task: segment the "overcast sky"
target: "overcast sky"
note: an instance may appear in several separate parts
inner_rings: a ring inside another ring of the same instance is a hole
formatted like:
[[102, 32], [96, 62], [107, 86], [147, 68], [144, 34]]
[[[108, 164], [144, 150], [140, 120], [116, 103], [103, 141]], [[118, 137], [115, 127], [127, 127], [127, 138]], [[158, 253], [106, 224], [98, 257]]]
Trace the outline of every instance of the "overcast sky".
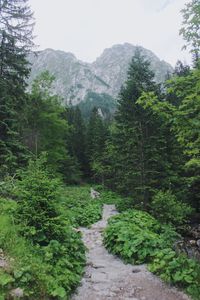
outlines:
[[184, 0], [29, 0], [34, 13], [36, 23], [35, 28], [35, 43], [40, 46], [38, 49], [52, 48], [74, 53], [78, 59], [88, 62], [92, 62], [101, 54], [104, 49], [110, 47], [115, 44], [119, 44], [127, 42], [136, 45], [140, 45], [151, 50], [160, 58], [174, 65], [178, 59], [188, 62], [190, 61], [190, 55], [185, 51], [181, 51], [184, 42], [179, 35], [179, 30], [181, 26], [182, 18], [180, 11], [188, 1]]

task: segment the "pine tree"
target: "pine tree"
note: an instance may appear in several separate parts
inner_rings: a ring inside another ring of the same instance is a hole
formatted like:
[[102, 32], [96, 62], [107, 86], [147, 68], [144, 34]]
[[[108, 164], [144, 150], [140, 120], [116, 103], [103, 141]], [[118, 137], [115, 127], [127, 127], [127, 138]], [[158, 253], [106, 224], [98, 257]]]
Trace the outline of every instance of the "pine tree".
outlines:
[[1, 0], [0, 3], [0, 159], [1, 163], [0, 172], [1, 177], [8, 173], [12, 173], [19, 164], [23, 163], [25, 150], [20, 139], [19, 133], [22, 122], [22, 111], [26, 98], [25, 94], [26, 80], [29, 72], [29, 68], [26, 60], [26, 56], [32, 46], [32, 23], [31, 25], [32, 14], [26, 0]]
[[87, 168], [86, 147], [86, 129], [82, 115], [80, 110], [79, 107], [73, 107], [71, 106], [66, 108], [66, 116], [69, 126], [68, 134], [67, 137], [67, 141], [69, 153], [71, 156], [75, 158], [80, 166], [81, 171], [84, 173], [86, 172]]
[[137, 102], [142, 93], [153, 91], [158, 93], [159, 88], [154, 81], [154, 75], [150, 69], [149, 62], [144, 59], [139, 49], [138, 49], [133, 58], [128, 73], [128, 78], [125, 84], [122, 88], [119, 97], [119, 104], [116, 116], [116, 131], [114, 135], [114, 148], [113, 152], [115, 153], [115, 175], [118, 192], [119, 191], [135, 198], [135, 200], [143, 203], [145, 207], [147, 206], [154, 189], [158, 187], [165, 178], [164, 172], [165, 164], [165, 156], [163, 140], [159, 132], [159, 129], [161, 125], [159, 120], [157, 120], [150, 111], [146, 110]]
[[100, 116], [97, 108], [95, 107], [92, 112], [89, 121], [87, 129], [87, 156], [89, 163], [90, 170], [89, 171], [90, 175], [94, 177], [97, 181], [101, 180], [102, 182], [102, 178], [99, 178], [98, 173], [96, 170], [97, 165], [100, 164], [104, 152], [106, 141], [108, 137], [108, 131], [106, 125], [103, 121], [101, 116]]

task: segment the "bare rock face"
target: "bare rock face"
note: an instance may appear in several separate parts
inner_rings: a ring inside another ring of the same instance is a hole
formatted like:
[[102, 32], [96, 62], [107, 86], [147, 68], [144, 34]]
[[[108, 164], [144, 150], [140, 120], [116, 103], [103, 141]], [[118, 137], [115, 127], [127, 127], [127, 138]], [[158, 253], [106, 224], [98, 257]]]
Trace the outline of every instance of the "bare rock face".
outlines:
[[127, 77], [127, 73], [131, 60], [134, 55], [137, 47], [139, 48], [144, 56], [150, 63], [150, 68], [154, 71], [155, 75], [155, 81], [160, 83], [165, 81], [167, 74], [172, 73], [173, 69], [169, 64], [163, 61], [160, 61], [158, 57], [151, 51], [144, 48], [135, 46], [128, 43], [123, 44], [115, 45], [111, 48], [105, 49], [102, 55], [92, 64], [92, 68], [95, 74], [104, 80], [111, 88], [111, 95], [116, 97], [119, 92], [122, 85], [125, 81]]
[[[106, 94], [115, 98], [119, 92], [122, 85], [126, 79], [128, 68], [132, 58], [135, 54], [136, 46], [126, 43], [122, 45], [116, 45], [110, 48], [104, 50], [103, 54], [93, 63], [86, 63], [79, 60], [71, 53], [67, 53], [62, 51], [49, 49], [35, 53], [32, 53], [28, 58], [32, 66], [32, 68], [29, 80], [29, 84], [30, 86], [35, 77], [43, 71], [47, 70], [55, 76], [54, 88], [54, 92], [62, 97], [64, 104], [70, 104], [74, 105], [78, 104], [85, 99], [89, 92], [94, 92], [98, 94]], [[158, 57], [152, 52], [140, 46], [142, 52], [146, 59], [150, 61], [151, 68], [155, 73], [155, 80], [158, 82], [163, 82], [168, 74], [173, 71], [172, 67], [164, 61], [160, 61]]]

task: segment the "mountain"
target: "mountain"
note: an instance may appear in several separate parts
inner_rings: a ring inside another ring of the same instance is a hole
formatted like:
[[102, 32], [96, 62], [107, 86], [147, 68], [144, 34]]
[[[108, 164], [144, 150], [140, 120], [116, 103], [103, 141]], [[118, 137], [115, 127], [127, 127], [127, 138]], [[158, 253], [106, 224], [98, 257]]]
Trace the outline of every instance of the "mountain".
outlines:
[[[81, 107], [83, 107], [85, 102], [88, 107], [94, 97], [96, 102], [99, 98], [104, 105], [108, 102], [109, 97], [116, 99], [118, 93], [122, 85], [126, 79], [128, 67], [135, 52], [136, 46], [127, 43], [119, 45], [115, 45], [111, 48], [105, 49], [101, 56], [92, 63], [87, 63], [77, 59], [73, 54], [58, 50], [48, 49], [31, 54], [28, 58], [32, 66], [29, 81], [30, 86], [34, 79], [39, 73], [45, 70], [49, 70], [55, 77], [54, 88], [55, 93], [61, 96], [64, 104], [69, 104], [76, 105], [81, 103]], [[164, 61], [161, 61], [153, 52], [142, 47], [139, 47], [146, 59], [150, 61], [151, 67], [155, 74], [155, 80], [158, 82], [163, 82], [168, 74], [173, 72], [172, 67]]]

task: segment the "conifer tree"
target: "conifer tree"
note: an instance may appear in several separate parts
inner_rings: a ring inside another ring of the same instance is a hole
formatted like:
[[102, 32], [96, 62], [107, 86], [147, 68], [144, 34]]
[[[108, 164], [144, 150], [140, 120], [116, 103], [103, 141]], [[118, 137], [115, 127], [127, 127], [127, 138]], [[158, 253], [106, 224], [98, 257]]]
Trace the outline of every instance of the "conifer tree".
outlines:
[[[92, 112], [89, 121], [87, 131], [87, 156], [89, 163], [90, 171], [90, 175], [94, 176], [96, 172], [96, 168], [97, 164], [99, 164], [103, 156], [106, 140], [108, 136], [108, 131], [106, 125], [103, 121], [101, 116], [100, 116], [97, 108], [95, 107]], [[97, 181], [99, 180], [98, 176], [95, 176]]]
[[146, 110], [137, 102], [142, 93], [153, 91], [158, 94], [159, 88], [154, 81], [154, 75], [150, 69], [148, 62], [144, 58], [138, 48], [132, 60], [128, 73], [128, 78], [125, 84], [122, 88], [119, 97], [119, 104], [116, 116], [116, 131], [114, 135], [114, 142], [115, 164], [114, 168], [117, 187], [118, 191], [133, 196], [137, 200], [147, 206], [152, 192], [166, 179], [164, 173], [166, 157], [164, 149], [164, 142], [161, 133], [158, 131], [161, 126], [160, 120], [157, 120], [150, 111]]
[[200, 180], [200, 117], [200, 98], [199, 93], [200, 79], [200, 69], [198, 68], [191, 71], [189, 75], [182, 77], [178, 78], [174, 78], [172, 82], [173, 84], [171, 89], [174, 93], [178, 94], [181, 100], [179, 107], [175, 111], [173, 121], [173, 129], [176, 135], [178, 141], [182, 147], [186, 158], [183, 162], [185, 169], [185, 174], [187, 181], [190, 198], [190, 202], [198, 209], [200, 208], [200, 190], [199, 186]]
[[69, 126], [69, 128], [67, 138], [67, 142], [68, 146], [69, 154], [76, 159], [79, 165], [82, 172], [85, 173], [87, 168], [86, 149], [86, 129], [82, 115], [80, 110], [78, 106], [74, 108], [74, 107], [71, 106], [66, 109], [66, 115]]
[[22, 112], [26, 98], [25, 93], [26, 79], [29, 72], [29, 68], [26, 60], [26, 56], [32, 46], [32, 26], [31, 22], [32, 18], [32, 14], [26, 0], [1, 0], [0, 3], [0, 159], [1, 163], [0, 172], [1, 177], [7, 173], [11, 173], [14, 171], [18, 164], [23, 163], [25, 150], [20, 139], [19, 133], [22, 122], [23, 116]]

